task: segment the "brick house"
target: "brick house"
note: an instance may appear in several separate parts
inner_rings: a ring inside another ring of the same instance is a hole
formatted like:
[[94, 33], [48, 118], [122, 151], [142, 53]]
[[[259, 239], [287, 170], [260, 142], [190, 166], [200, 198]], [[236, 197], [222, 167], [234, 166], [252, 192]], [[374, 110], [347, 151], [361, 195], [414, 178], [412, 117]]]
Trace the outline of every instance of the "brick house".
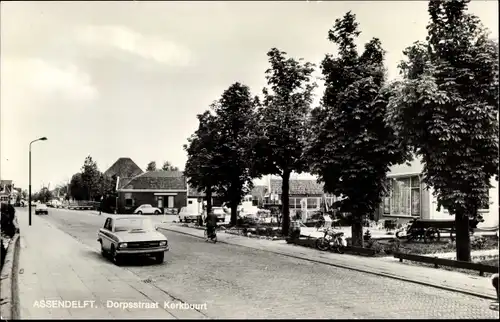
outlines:
[[12, 180], [0, 180], [0, 202], [7, 203], [12, 203], [12, 205], [15, 201], [15, 199], [12, 201], [13, 196], [12, 195], [13, 190], [14, 192]]
[[182, 172], [176, 171], [152, 171], [143, 173], [131, 178], [127, 177], [124, 178], [118, 177], [117, 183], [118, 205], [118, 209], [119, 213], [131, 213], [139, 206], [143, 204], [150, 204], [154, 207], [161, 209], [163, 213], [170, 213], [174, 210], [176, 214], [182, 207], [187, 206], [187, 184]]

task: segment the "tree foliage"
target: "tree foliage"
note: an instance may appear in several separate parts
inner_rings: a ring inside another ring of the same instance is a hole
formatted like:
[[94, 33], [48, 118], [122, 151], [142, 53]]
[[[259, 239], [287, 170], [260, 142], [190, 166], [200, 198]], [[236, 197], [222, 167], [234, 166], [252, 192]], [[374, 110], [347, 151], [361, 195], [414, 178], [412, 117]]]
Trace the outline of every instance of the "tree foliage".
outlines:
[[201, 192], [206, 193], [207, 205], [207, 212], [210, 212], [212, 207], [212, 193], [219, 181], [218, 174], [220, 173], [219, 168], [219, 162], [222, 158], [217, 154], [216, 147], [219, 134], [217, 131], [217, 121], [215, 116], [208, 110], [197, 116], [199, 123], [198, 128], [192, 136], [188, 140], [188, 144], [183, 146], [188, 156], [185, 167], [184, 174], [188, 181], [189, 185]]
[[43, 187], [41, 190], [33, 195], [32, 200], [38, 201], [44, 203], [45, 203], [53, 199], [53, 194], [47, 187]]
[[379, 39], [374, 38], [365, 44], [364, 51], [359, 55], [355, 43], [360, 33], [355, 15], [349, 11], [340, 19], [336, 19], [333, 29], [329, 30], [328, 39], [338, 47], [338, 58], [326, 54], [321, 66], [325, 81], [325, 90], [320, 107], [313, 110], [310, 127], [316, 130], [312, 136], [308, 153], [310, 161], [312, 173], [317, 174], [320, 181], [324, 182], [324, 188], [326, 192], [345, 197], [340, 202], [341, 211], [351, 213], [353, 245], [363, 246], [362, 223], [364, 216], [373, 214], [380, 204], [385, 188], [386, 175], [391, 165], [403, 162], [409, 155], [401, 141], [386, 123], [384, 118], [391, 90], [384, 88], [385, 73], [384, 64], [384, 52]]
[[146, 170], [147, 172], [151, 171], [155, 171], [157, 170], [156, 166], [156, 162], [154, 161], [150, 161], [147, 165]]
[[175, 166], [172, 165], [169, 161], [165, 161], [162, 167], [162, 171], [179, 171], [179, 168]]
[[260, 136], [255, 142], [253, 160], [253, 176], [271, 175], [279, 175], [282, 179], [282, 210], [283, 214], [282, 227], [283, 234], [287, 234], [290, 222], [289, 211], [289, 179], [292, 172], [301, 173], [307, 169], [307, 164], [304, 154], [307, 138], [307, 126], [313, 95], [313, 91], [316, 85], [311, 76], [314, 70], [314, 65], [301, 59], [287, 58], [285, 52], [272, 48], [267, 54], [271, 66], [266, 72], [268, 87], [263, 89], [263, 102], [257, 113], [259, 128], [254, 132]]
[[212, 149], [216, 150], [216, 155], [220, 156], [218, 162], [218, 167], [213, 170], [218, 172], [217, 191], [220, 196], [223, 200], [228, 202], [231, 209], [231, 224], [236, 224], [237, 218], [237, 209], [243, 197], [248, 191], [252, 184], [252, 178], [251, 174], [252, 164], [253, 148], [255, 140], [255, 130], [257, 120], [255, 116], [255, 101], [252, 97], [248, 86], [239, 83], [235, 83], [224, 91], [220, 99], [212, 105], [216, 120], [216, 129], [218, 133], [216, 144]]
[[468, 0], [452, 1], [437, 0], [429, 2], [428, 10], [430, 17], [427, 42], [417, 42], [404, 51], [407, 60], [399, 65], [404, 79], [394, 85], [394, 94], [390, 101], [390, 112], [387, 117], [397, 130], [405, 136], [409, 144], [414, 147], [416, 154], [421, 156], [423, 165], [423, 180], [427, 185], [432, 187], [437, 198], [438, 208], [444, 207], [455, 217], [457, 232], [457, 260], [470, 261], [470, 242], [468, 224], [469, 218], [477, 218], [479, 209], [484, 208], [488, 202], [488, 190], [491, 178], [498, 173], [498, 45], [489, 39], [486, 30], [482, 27], [478, 18], [467, 12]]
[[97, 163], [93, 160], [91, 156], [87, 156], [81, 169], [81, 178], [83, 185], [88, 191], [88, 200], [93, 200], [93, 198], [99, 195], [101, 190], [100, 183], [101, 174], [97, 167]]

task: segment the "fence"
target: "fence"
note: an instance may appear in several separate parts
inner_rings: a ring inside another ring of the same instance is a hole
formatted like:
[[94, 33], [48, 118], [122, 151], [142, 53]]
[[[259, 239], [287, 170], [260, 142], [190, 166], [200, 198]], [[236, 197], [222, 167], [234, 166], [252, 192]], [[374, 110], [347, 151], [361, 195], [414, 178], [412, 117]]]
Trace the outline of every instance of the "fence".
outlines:
[[458, 261], [454, 260], [419, 255], [400, 253], [395, 253], [394, 257], [399, 259], [400, 262], [403, 262], [403, 260], [407, 260], [425, 263], [434, 264], [435, 269], [440, 267], [438, 266], [445, 266], [457, 268], [473, 270], [478, 271], [480, 276], [484, 276], [484, 273], [498, 273], [499, 267], [495, 266], [478, 263]]

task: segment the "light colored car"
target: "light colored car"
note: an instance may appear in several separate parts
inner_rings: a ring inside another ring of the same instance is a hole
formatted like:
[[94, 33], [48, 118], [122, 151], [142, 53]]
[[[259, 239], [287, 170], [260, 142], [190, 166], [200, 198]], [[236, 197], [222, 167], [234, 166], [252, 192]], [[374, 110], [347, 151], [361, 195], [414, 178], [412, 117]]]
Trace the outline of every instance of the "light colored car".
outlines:
[[157, 214], [157, 215], [161, 213], [161, 210], [158, 208], [154, 207], [153, 208], [151, 204], [144, 204], [135, 209], [134, 214]]
[[101, 245], [101, 251], [104, 257], [108, 256], [118, 265], [124, 256], [150, 256], [155, 257], [157, 263], [163, 263], [165, 252], [169, 250], [168, 240], [162, 233], [158, 232], [150, 218], [137, 215], [114, 215], [107, 217], [103, 227], [99, 230], [97, 240]]
[[36, 215], [43, 214], [48, 215], [48, 208], [46, 204], [37, 204], [35, 207], [35, 213]]
[[[220, 222], [225, 222], [226, 213], [223, 207], [212, 207], [213, 214], [214, 213], [217, 217], [217, 221]], [[203, 214], [203, 220], [205, 220], [207, 214], [205, 209], [204, 211]]]
[[197, 220], [198, 216], [198, 215], [194, 210], [190, 209], [187, 208], [189, 207], [182, 207], [179, 213], [179, 222], [194, 222]]

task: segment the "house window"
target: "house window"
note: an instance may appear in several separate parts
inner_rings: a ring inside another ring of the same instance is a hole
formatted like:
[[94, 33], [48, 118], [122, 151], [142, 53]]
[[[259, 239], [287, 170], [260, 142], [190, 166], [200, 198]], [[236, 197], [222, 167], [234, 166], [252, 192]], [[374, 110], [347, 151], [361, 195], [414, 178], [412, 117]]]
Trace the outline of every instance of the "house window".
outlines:
[[319, 203], [318, 199], [320, 198], [307, 198], [307, 209], [316, 209], [319, 207]]
[[393, 178], [389, 179], [389, 183], [390, 191], [388, 195], [383, 198], [384, 215], [395, 216], [408, 216], [419, 217], [421, 212], [421, 193], [419, 176], [417, 176], [398, 178]]
[[132, 193], [126, 193], [125, 196], [125, 206], [128, 207], [132, 207], [133, 205]]
[[193, 204], [193, 202], [194, 201], [190, 200], [189, 199], [188, 204]]
[[298, 198], [289, 198], [289, 208], [292, 209], [300, 209], [300, 204], [297, 199]]
[[174, 196], [168, 196], [167, 203], [167, 208], [174, 208]]

